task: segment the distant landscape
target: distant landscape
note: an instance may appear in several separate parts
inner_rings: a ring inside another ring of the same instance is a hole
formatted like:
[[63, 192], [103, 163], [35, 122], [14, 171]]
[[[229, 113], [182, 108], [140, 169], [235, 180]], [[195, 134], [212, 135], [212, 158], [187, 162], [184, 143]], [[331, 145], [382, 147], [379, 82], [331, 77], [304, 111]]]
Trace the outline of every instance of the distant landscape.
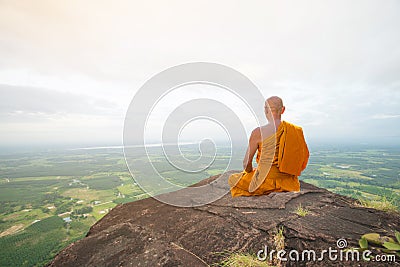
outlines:
[[[17, 153], [0, 156], [0, 266], [20, 266], [45, 265], [60, 250], [69, 244], [85, 236], [90, 227], [118, 204], [150, 197], [136, 183], [127, 169], [122, 148], [109, 148], [62, 150], [43, 152]], [[388, 201], [398, 209], [400, 208], [400, 147], [378, 147], [363, 145], [351, 146], [319, 145], [310, 147], [311, 155], [308, 167], [300, 178], [305, 181], [334, 192], [365, 201]], [[226, 147], [218, 148], [217, 159], [211, 167], [194, 175], [171, 169], [171, 165], [166, 162], [159, 148], [155, 147], [150, 150], [150, 159], [168, 180], [179, 185], [186, 186], [224, 171], [230, 156], [230, 149]], [[185, 145], [182, 151], [187, 158], [198, 156], [197, 146]], [[231, 169], [241, 169], [241, 158], [231, 162]], [[148, 158], [136, 158], [137, 165]], [[146, 175], [140, 173], [134, 175]]]

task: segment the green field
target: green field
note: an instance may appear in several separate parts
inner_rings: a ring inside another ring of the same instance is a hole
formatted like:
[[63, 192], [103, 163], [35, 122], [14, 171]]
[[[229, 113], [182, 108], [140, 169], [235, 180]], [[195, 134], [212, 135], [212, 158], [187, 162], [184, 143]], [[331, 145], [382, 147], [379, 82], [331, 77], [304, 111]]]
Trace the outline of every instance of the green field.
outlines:
[[[72, 242], [85, 236], [90, 227], [118, 204], [138, 200], [149, 196], [135, 182], [128, 171], [121, 149], [111, 149], [77, 150], [67, 150], [42, 153], [20, 153], [0, 156], [0, 266], [43, 266], [60, 250]], [[358, 198], [379, 200], [383, 198], [390, 199], [398, 208], [400, 204], [400, 148], [387, 148], [319, 146], [321, 147], [310, 147], [311, 155], [308, 167], [300, 178], [305, 181], [341, 194]], [[212, 166], [194, 174], [180, 171], [167, 162], [158, 147], [149, 151], [149, 157], [161, 175], [166, 179], [178, 185], [187, 186], [208, 177], [222, 172], [226, 168], [230, 152], [229, 148], [221, 148]], [[188, 159], [195, 160], [198, 156], [197, 147], [186, 146], [182, 151]], [[134, 170], [134, 175], [151, 179], [154, 174], [152, 170]], [[231, 169], [240, 169], [242, 158], [232, 161]], [[138, 166], [145, 162], [147, 157], [137, 157], [132, 159]], [[185, 167], [191, 167], [187, 161]]]
[[351, 147], [342, 148], [334, 147], [321, 147], [312, 152], [309, 165], [300, 178], [305, 181], [321, 187], [326, 188], [333, 192], [349, 196], [355, 198], [379, 200], [383, 198], [391, 200], [395, 206], [400, 207], [400, 148], [383, 148], [379, 149], [375, 148]]

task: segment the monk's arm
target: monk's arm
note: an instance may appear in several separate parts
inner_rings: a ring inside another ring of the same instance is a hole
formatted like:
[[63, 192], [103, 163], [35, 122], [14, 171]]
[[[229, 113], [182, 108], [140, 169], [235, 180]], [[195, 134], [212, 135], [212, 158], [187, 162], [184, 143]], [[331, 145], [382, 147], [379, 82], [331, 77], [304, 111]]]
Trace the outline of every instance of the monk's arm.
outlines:
[[253, 131], [249, 139], [249, 143], [243, 162], [243, 167], [246, 172], [250, 172], [254, 169], [253, 168], [252, 164], [253, 158], [258, 148], [258, 144], [260, 137], [259, 139], [260, 131], [258, 127], [257, 129], [253, 130]]

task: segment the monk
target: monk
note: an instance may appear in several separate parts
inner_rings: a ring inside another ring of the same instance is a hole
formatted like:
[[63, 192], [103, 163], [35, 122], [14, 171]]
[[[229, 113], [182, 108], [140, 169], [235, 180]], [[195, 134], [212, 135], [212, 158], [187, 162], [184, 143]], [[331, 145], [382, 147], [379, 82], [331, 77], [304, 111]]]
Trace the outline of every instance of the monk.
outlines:
[[[282, 99], [276, 96], [267, 99], [265, 103], [265, 113], [268, 123], [253, 130], [250, 137], [247, 151], [243, 161], [244, 172], [232, 174], [229, 178], [229, 182], [232, 197], [241, 196], [251, 196], [264, 195], [273, 192], [277, 192], [300, 191], [300, 184], [298, 178], [307, 165], [309, 156], [309, 151], [303, 135], [302, 128], [293, 124], [281, 120], [281, 116], [285, 110]], [[252, 164], [253, 158], [257, 151], [257, 157], [256, 155], [257, 168], [253, 168]]]

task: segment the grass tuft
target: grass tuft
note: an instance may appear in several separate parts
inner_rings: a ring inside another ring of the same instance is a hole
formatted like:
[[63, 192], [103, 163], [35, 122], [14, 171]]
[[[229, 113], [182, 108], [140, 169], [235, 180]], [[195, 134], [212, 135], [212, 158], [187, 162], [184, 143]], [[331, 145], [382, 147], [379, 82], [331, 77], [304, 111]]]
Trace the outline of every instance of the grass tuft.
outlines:
[[301, 204], [301, 202], [295, 212], [298, 215], [302, 217], [304, 217], [310, 213], [310, 212], [307, 208], [303, 208]]
[[371, 208], [388, 212], [398, 213], [399, 211], [398, 207], [394, 204], [395, 202], [395, 198], [389, 198], [385, 196], [382, 197], [378, 199], [370, 199], [361, 197], [357, 199], [357, 204], [362, 207]]
[[[284, 250], [285, 248], [285, 237], [283, 233], [284, 233], [284, 227], [280, 225], [279, 229], [276, 230], [276, 232], [273, 237], [275, 249], [277, 251]], [[281, 260], [275, 257], [274, 262], [276, 265], [277, 266], [282, 266]]]
[[218, 264], [218, 266], [229, 267], [272, 267], [266, 262], [258, 260], [256, 256], [251, 254], [245, 253], [231, 253], [231, 254], [227, 256], [227, 258], [222, 261], [222, 262]]

